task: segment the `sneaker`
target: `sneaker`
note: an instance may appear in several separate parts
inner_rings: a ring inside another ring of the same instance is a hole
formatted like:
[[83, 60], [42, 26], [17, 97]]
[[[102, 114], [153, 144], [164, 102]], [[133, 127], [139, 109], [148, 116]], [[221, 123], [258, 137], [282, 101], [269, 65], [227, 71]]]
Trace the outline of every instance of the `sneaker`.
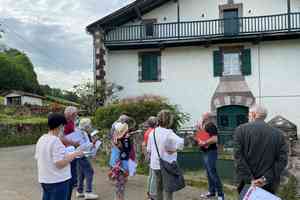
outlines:
[[222, 196], [218, 196], [217, 200], [225, 200], [224, 195]]
[[202, 194], [201, 193], [200, 198], [205, 198], [203, 199], [207, 198], [205, 199], [209, 198], [217, 196], [216, 195], [216, 194], [208, 192], [209, 193]]
[[79, 193], [81, 192], [76, 191], [76, 198], [81, 198], [85, 197], [84, 193]]
[[98, 195], [97, 194], [89, 193], [85, 193], [84, 198], [86, 199], [84, 200], [89, 200], [98, 199]]

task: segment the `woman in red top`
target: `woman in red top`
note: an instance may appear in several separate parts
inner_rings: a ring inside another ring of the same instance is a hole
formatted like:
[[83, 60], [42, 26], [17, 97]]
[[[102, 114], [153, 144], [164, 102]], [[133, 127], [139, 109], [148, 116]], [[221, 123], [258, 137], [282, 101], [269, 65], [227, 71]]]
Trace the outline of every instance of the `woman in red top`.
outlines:
[[[147, 129], [144, 134], [144, 140], [142, 145], [146, 160], [149, 160], [149, 156], [147, 153], [147, 147], [148, 141], [150, 134], [152, 134], [154, 129], [157, 127], [157, 118], [152, 116], [146, 121], [145, 125]], [[156, 180], [154, 174], [154, 172], [150, 170], [148, 180], [147, 195], [149, 200], [154, 199], [154, 198], [156, 195], [156, 184], [155, 186]]]

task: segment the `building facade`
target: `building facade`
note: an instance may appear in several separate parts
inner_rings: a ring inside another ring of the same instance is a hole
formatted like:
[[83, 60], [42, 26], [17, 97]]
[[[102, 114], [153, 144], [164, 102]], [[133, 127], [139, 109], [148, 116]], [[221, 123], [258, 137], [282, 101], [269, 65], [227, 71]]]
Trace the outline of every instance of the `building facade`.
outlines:
[[300, 126], [300, 115], [297, 110], [300, 106], [300, 69], [298, 61], [300, 54], [300, 1], [296, 0], [177, 0], [173, 1], [163, 0], [138, 0], [92, 24], [87, 27], [88, 32], [93, 35], [95, 51], [95, 79], [98, 86], [107, 81], [117, 83], [125, 88], [119, 96], [123, 97], [136, 96], [146, 94], [152, 94], [166, 97], [173, 103], [179, 105], [183, 111], [191, 114], [191, 121], [186, 125], [194, 125], [204, 111], [210, 111], [215, 114], [219, 129], [225, 134], [232, 131], [236, 126], [247, 121], [249, 107], [256, 102], [264, 104], [269, 110], [270, 118], [280, 114]]
[[9, 91], [5, 93], [4, 94], [4, 105], [9, 106], [18, 106], [31, 105], [42, 106], [44, 97], [38, 95], [20, 91]]

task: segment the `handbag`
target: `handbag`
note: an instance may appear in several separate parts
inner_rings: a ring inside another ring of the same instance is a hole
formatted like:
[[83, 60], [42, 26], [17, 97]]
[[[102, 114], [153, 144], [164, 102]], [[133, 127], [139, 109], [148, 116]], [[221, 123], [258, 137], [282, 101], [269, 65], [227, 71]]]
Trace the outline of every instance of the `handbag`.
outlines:
[[177, 161], [170, 163], [162, 159], [159, 152], [156, 140], [155, 133], [155, 129], [153, 134], [154, 136], [154, 140], [160, 163], [161, 172], [162, 176], [163, 187], [165, 192], [176, 192], [186, 187], [184, 178], [183, 173], [178, 164]]

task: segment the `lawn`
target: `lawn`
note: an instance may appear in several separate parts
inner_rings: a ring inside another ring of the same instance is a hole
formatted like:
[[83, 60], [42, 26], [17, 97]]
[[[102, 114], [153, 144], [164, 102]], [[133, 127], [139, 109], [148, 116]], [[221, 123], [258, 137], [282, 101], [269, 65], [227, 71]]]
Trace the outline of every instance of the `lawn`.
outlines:
[[3, 114], [0, 114], [0, 124], [12, 124], [10, 125], [19, 124], [46, 124], [47, 122], [47, 118], [43, 117], [38, 117], [20, 116], [15, 116]]

